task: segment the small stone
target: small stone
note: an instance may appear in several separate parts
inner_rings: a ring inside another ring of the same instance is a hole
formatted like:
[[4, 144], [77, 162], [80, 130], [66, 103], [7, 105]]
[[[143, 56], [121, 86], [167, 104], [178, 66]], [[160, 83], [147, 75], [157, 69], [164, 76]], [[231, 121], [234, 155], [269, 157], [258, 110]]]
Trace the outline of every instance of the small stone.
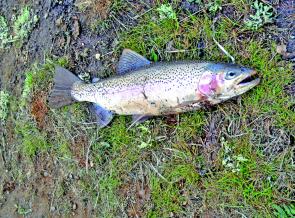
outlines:
[[101, 54], [97, 53], [96, 55], [95, 53], [95, 58], [98, 60], [100, 60], [101, 56]]
[[282, 44], [280, 45], [278, 45], [276, 49], [277, 53], [282, 54], [282, 55], [286, 54], [286, 45]]
[[43, 174], [44, 177], [48, 177], [49, 175], [49, 174], [46, 170]]
[[203, 169], [199, 171], [200, 176], [205, 176], [207, 172], [207, 171]]
[[170, 41], [166, 44], [166, 51], [172, 51], [176, 50], [174, 47], [174, 41], [172, 40]]
[[53, 212], [57, 209], [53, 206], [51, 206], [50, 209], [51, 212]]
[[76, 210], [78, 206], [76, 203], [73, 203], [72, 208], [74, 210]]
[[78, 19], [74, 19], [73, 29], [72, 30], [72, 34], [75, 40], [76, 39], [77, 39], [80, 34], [81, 29], [80, 24]]
[[58, 18], [55, 22], [56, 26], [60, 27], [61, 26], [63, 22], [62, 17]]

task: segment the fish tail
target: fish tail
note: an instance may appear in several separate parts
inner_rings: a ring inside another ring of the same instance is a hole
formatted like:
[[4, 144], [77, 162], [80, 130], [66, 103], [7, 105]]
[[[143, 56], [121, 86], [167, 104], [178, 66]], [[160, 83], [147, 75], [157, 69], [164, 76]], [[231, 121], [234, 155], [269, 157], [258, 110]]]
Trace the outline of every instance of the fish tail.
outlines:
[[61, 67], [56, 67], [55, 72], [54, 81], [54, 85], [52, 89], [51, 93], [49, 97], [48, 102], [49, 107], [54, 108], [59, 108], [68, 105], [78, 101], [73, 98], [71, 93], [73, 84], [77, 82], [82, 82], [79, 78], [69, 71], [68, 70]]

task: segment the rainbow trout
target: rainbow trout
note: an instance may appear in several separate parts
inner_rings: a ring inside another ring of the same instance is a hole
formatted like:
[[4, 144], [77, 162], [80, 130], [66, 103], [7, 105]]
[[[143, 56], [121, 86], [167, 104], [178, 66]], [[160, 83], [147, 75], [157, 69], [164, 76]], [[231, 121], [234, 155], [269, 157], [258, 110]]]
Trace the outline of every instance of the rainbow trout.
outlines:
[[117, 68], [117, 75], [111, 78], [106, 79], [90, 84], [86, 84], [73, 74], [64, 68], [57, 67], [56, 70], [53, 89], [49, 98], [49, 105], [53, 108], [57, 108], [79, 101], [93, 102], [92, 111], [96, 113], [99, 125], [102, 127], [106, 126], [113, 118], [113, 114], [128, 115], [133, 115], [134, 122], [140, 122], [149, 117], [154, 116], [172, 114], [196, 110], [206, 105], [213, 105], [242, 94], [249, 90], [258, 84], [260, 80], [254, 70], [238, 65], [207, 62], [183, 61], [152, 63], [144, 57], [129, 49], [125, 49], [120, 58]]

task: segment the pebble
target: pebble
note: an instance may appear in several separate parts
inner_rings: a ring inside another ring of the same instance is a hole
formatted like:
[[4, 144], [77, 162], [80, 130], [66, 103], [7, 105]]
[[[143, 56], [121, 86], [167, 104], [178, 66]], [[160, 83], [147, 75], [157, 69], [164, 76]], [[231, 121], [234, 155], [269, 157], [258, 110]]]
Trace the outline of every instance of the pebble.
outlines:
[[98, 60], [100, 60], [101, 56], [101, 54], [97, 53], [96, 55], [95, 53], [95, 58]]
[[73, 174], [69, 174], [69, 179], [74, 179], [74, 175]]
[[62, 21], [62, 16], [56, 20], [55, 23], [57, 27], [60, 27], [62, 25], [63, 19]]

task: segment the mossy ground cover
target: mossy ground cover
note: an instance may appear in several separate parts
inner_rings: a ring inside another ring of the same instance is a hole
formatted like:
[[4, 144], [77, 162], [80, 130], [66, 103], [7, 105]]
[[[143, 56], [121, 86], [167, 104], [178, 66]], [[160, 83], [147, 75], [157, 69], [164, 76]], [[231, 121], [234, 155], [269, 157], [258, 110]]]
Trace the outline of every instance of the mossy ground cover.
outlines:
[[[295, 123], [294, 99], [285, 92], [285, 87], [295, 80], [291, 64], [281, 58], [276, 52], [275, 42], [270, 38], [274, 31], [272, 26], [264, 26], [257, 30], [250, 30], [245, 23], [249, 13], [254, 13], [248, 1], [230, 0], [232, 1], [190, 1], [201, 9], [195, 13], [181, 9], [178, 1], [156, 3], [152, 8], [141, 15], [136, 26], [123, 28], [118, 34], [118, 43], [113, 55], [118, 58], [123, 48], [130, 48], [154, 61], [167, 61], [188, 59], [230, 62], [230, 58], [223, 53], [214, 41], [213, 37], [235, 58], [236, 63], [255, 68], [263, 80], [260, 85], [242, 96], [217, 106], [175, 116], [155, 118], [130, 128], [131, 118], [127, 116], [116, 116], [111, 125], [104, 129], [98, 129], [92, 120], [86, 103], [79, 103], [59, 109], [51, 109], [47, 107], [47, 97], [52, 84], [52, 80], [55, 64], [69, 68], [73, 67], [68, 57], [46, 59], [45, 64], [36, 64], [26, 73], [21, 96], [9, 95], [9, 103], [5, 100], [5, 123], [8, 127], [2, 138], [3, 142], [14, 150], [7, 158], [11, 176], [15, 184], [31, 183], [34, 178], [51, 188], [50, 201], [47, 206], [54, 215], [69, 215], [83, 208], [91, 208], [90, 213], [102, 217], [192, 217], [196, 216], [249, 217], [280, 217], [294, 213], [294, 145]], [[123, 1], [115, 0], [109, 8], [116, 12], [124, 11], [128, 5]], [[34, 211], [29, 204], [23, 203], [16, 211]], [[30, 193], [31, 199], [38, 194]], [[105, 18], [97, 23], [109, 21]]]

